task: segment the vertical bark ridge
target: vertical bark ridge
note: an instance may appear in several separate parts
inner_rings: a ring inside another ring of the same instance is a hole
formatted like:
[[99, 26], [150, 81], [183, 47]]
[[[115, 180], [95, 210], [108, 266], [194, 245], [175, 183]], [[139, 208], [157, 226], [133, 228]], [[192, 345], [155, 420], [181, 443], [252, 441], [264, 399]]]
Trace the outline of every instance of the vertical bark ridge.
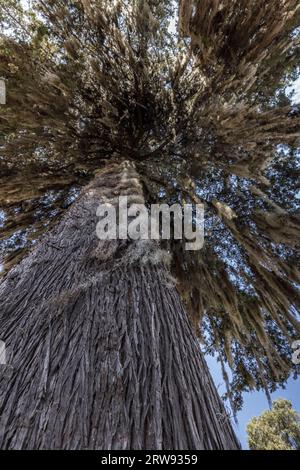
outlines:
[[44, 236], [32, 253], [10, 272], [0, 285], [0, 338], [6, 343], [8, 364], [0, 367], [0, 449], [235, 449], [239, 446], [221, 401], [218, 396], [177, 291], [170, 279], [162, 254], [158, 257], [159, 247], [147, 241], [100, 242], [95, 235], [97, 205], [103, 201], [115, 204], [119, 195], [130, 195], [132, 201], [142, 202], [143, 194], [135, 168], [128, 162], [110, 167], [98, 174], [56, 228]]

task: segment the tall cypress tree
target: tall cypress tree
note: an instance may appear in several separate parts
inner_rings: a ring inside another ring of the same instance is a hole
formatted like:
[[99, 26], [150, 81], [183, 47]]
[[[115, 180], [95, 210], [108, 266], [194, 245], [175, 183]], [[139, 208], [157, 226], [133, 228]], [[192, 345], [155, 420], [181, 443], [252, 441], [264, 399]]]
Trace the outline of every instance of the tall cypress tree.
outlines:
[[[35, 0], [25, 10], [17, 0], [0, 0], [0, 75], [6, 82], [6, 104], [0, 107], [0, 200], [2, 225], [1, 244], [4, 260], [1, 287], [0, 339], [7, 344], [8, 366], [0, 366], [0, 445], [4, 448], [146, 448], [157, 449], [238, 448], [238, 444], [199, 349], [218, 356], [228, 388], [227, 395], [234, 409], [240, 409], [242, 391], [263, 388], [268, 393], [285, 382], [293, 371], [291, 342], [299, 336], [297, 249], [299, 234], [296, 193], [300, 113], [286, 90], [299, 73], [299, 40], [300, 6], [298, 0], [201, 0], [164, 1], [152, 0]], [[205, 204], [206, 228], [205, 247], [199, 252], [186, 252], [184, 241], [174, 240], [158, 245], [133, 241], [101, 244], [95, 235], [96, 207], [101, 200], [131, 193], [148, 204], [160, 202]]]

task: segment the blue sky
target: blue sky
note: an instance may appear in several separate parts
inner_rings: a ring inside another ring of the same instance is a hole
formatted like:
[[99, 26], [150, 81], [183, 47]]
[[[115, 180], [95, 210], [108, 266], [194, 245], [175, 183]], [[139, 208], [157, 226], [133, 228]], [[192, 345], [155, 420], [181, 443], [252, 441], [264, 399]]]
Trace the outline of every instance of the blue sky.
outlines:
[[294, 94], [292, 102], [293, 101], [296, 105], [296, 103], [300, 103], [300, 76], [293, 84], [290, 88], [289, 86], [287, 91], [289, 92], [293, 90], [294, 90]]

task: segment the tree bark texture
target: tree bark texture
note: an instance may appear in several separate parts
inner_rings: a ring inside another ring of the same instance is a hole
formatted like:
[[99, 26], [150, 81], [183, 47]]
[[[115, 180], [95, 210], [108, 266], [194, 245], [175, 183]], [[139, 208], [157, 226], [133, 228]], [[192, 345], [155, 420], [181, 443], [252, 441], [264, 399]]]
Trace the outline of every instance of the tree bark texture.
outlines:
[[118, 196], [128, 194], [133, 200], [142, 201], [142, 190], [135, 169], [131, 164], [125, 162], [108, 168], [97, 176], [68, 211], [56, 228], [45, 235], [28, 257], [12, 270], [0, 285], [0, 339], [6, 343], [7, 365], [0, 365], [0, 449], [146, 449], [150, 450], [235, 449], [239, 447], [238, 443], [200, 351], [198, 341], [191, 327], [177, 290], [165, 265], [162, 252], [150, 241], [101, 241], [96, 237], [97, 209], [100, 202], [107, 201], [115, 204]]

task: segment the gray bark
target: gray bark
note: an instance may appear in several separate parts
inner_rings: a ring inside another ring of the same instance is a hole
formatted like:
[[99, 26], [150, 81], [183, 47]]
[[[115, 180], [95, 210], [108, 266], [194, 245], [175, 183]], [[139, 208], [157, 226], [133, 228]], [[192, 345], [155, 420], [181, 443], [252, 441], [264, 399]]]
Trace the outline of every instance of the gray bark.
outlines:
[[162, 252], [149, 242], [100, 242], [96, 236], [95, 227], [97, 222], [96, 211], [99, 202], [108, 200], [114, 203], [119, 194], [129, 194], [139, 199], [142, 194], [135, 170], [126, 164], [110, 168], [95, 178], [69, 210], [56, 228], [44, 236], [32, 253], [10, 272], [0, 285], [0, 339], [6, 342], [8, 364], [0, 366], [0, 449], [183, 449], [237, 449], [239, 445], [207, 368], [178, 293], [169, 275]]

